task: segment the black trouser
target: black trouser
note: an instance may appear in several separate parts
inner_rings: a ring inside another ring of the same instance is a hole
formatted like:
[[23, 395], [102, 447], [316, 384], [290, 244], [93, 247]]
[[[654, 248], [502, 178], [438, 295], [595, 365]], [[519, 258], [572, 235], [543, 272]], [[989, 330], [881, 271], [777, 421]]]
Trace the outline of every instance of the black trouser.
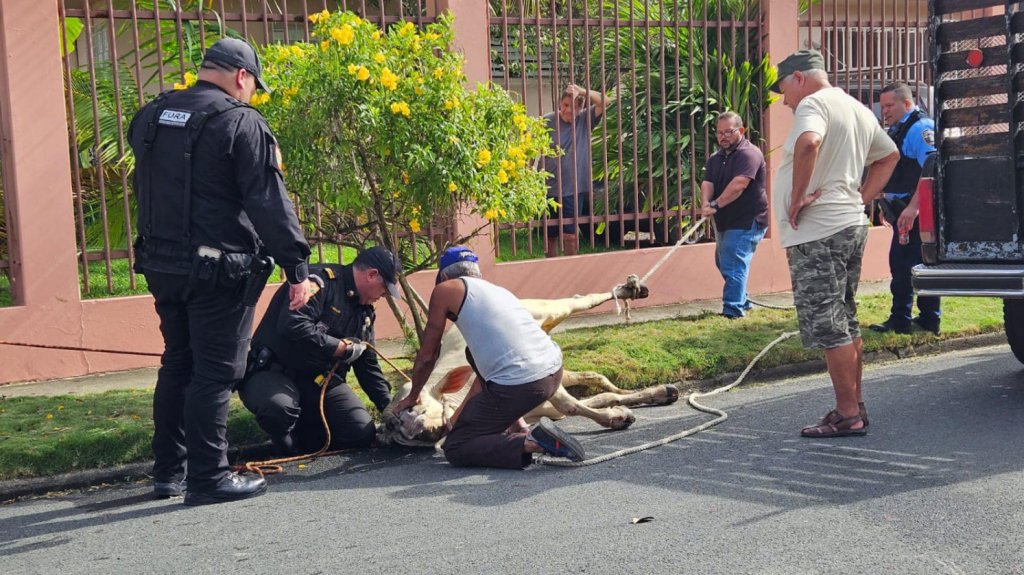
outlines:
[[[280, 371], [276, 365], [269, 370], [253, 374], [238, 390], [243, 403], [255, 416], [259, 425], [280, 448], [304, 454], [314, 452], [323, 447], [326, 437], [320, 410], [320, 388], [311, 377], [293, 377]], [[338, 449], [369, 446], [375, 437], [374, 420], [354, 391], [344, 382], [335, 377], [326, 392], [324, 399], [324, 413], [331, 431], [331, 449]]]
[[466, 400], [461, 412], [452, 429], [447, 436], [443, 447], [446, 458], [454, 466], [478, 466], [517, 469], [526, 468], [532, 461], [532, 454], [525, 451], [526, 432], [508, 433], [508, 428], [519, 419], [554, 395], [561, 383], [563, 372], [561, 368], [556, 372], [537, 381], [516, 385], [501, 385], [483, 380], [480, 392]]
[[220, 289], [188, 290], [189, 276], [144, 270], [149, 289], [153, 295], [165, 346], [154, 395], [153, 414], [155, 429], [152, 445], [155, 460], [153, 475], [157, 482], [178, 481], [185, 475], [186, 457], [188, 489], [211, 489], [228, 475], [226, 425], [232, 388], [244, 373], [253, 319], [253, 308], [242, 305], [235, 290]]
[[[890, 320], [909, 327], [913, 313], [914, 293], [911, 279], [913, 266], [923, 263], [921, 251], [921, 240], [918, 220], [915, 220], [914, 225], [908, 234], [909, 241], [905, 246], [898, 241], [899, 231], [895, 225], [892, 229], [893, 233], [889, 255], [889, 265], [892, 278], [890, 288], [893, 298], [890, 316]], [[927, 296], [917, 296], [917, 304], [923, 324], [938, 326], [941, 314], [939, 297]]]

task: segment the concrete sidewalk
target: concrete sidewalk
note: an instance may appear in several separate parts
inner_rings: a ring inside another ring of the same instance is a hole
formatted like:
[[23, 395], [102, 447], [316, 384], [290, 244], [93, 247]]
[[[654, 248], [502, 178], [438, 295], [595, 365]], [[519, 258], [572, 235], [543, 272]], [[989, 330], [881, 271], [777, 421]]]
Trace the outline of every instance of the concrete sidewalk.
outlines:
[[[7, 384], [0, 386], [0, 396], [12, 397], [21, 396], [47, 396], [71, 394], [97, 393], [114, 389], [150, 389], [154, 387], [157, 375], [156, 367], [125, 371], [97, 374], [72, 378]], [[631, 311], [631, 322], [640, 322], [696, 316], [706, 312], [717, 313], [721, 311], [721, 301], [716, 299], [686, 302], [674, 305], [636, 308]], [[605, 313], [589, 314], [571, 317], [556, 328], [554, 334], [568, 330], [625, 323], [625, 311], [620, 315], [614, 314], [614, 303], [607, 303], [601, 306]], [[403, 340], [381, 340], [377, 346], [386, 357], [411, 356]], [[753, 299], [758, 302], [770, 305], [792, 305], [792, 292], [787, 292], [757, 295]], [[889, 280], [862, 283], [857, 293], [864, 295], [888, 292]]]

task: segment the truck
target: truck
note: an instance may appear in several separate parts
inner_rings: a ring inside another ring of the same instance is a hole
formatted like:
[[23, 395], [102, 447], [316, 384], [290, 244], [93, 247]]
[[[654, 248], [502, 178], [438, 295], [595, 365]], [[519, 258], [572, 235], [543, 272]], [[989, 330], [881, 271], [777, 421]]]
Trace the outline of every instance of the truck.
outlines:
[[926, 167], [918, 186], [919, 216], [923, 263], [912, 270], [912, 284], [917, 295], [1002, 297], [1006, 337], [1014, 356], [1024, 364], [1024, 188], [1024, 3], [1001, 0], [929, 0], [930, 63], [932, 75], [936, 126], [934, 164]]

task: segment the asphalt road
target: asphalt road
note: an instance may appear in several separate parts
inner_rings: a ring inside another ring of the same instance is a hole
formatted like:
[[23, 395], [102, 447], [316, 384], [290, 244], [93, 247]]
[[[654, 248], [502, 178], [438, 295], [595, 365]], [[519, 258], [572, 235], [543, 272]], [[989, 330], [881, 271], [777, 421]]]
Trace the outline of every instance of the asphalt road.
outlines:
[[[867, 437], [820, 440], [799, 439], [797, 429], [825, 414], [833, 396], [823, 375], [738, 389], [705, 402], [729, 411], [730, 419], [714, 429], [663, 447], [581, 470], [537, 466], [525, 472], [453, 469], [432, 453], [384, 449], [322, 460], [273, 479], [267, 496], [231, 504], [188, 509], [178, 502], [149, 500], [147, 484], [120, 485], [0, 505], [0, 573], [416, 573], [594, 573], [849, 574], [1024, 573], [1024, 370], [1002, 346], [869, 367], [864, 378], [872, 426]], [[681, 405], [637, 410], [638, 421], [629, 431], [608, 433], [578, 420], [568, 424], [595, 455], [672, 434], [710, 418]], [[653, 516], [649, 523], [631, 524], [632, 517]]]

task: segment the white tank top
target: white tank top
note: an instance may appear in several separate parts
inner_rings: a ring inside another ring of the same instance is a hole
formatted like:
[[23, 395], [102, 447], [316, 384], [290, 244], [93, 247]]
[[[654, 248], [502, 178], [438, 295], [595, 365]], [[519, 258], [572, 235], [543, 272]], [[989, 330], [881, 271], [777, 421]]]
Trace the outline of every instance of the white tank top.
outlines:
[[466, 288], [465, 299], [455, 323], [463, 335], [480, 375], [487, 381], [503, 385], [518, 385], [533, 382], [556, 372], [562, 365], [562, 356], [560, 348], [540, 326], [512, 293], [505, 289], [479, 278], [463, 277]]

